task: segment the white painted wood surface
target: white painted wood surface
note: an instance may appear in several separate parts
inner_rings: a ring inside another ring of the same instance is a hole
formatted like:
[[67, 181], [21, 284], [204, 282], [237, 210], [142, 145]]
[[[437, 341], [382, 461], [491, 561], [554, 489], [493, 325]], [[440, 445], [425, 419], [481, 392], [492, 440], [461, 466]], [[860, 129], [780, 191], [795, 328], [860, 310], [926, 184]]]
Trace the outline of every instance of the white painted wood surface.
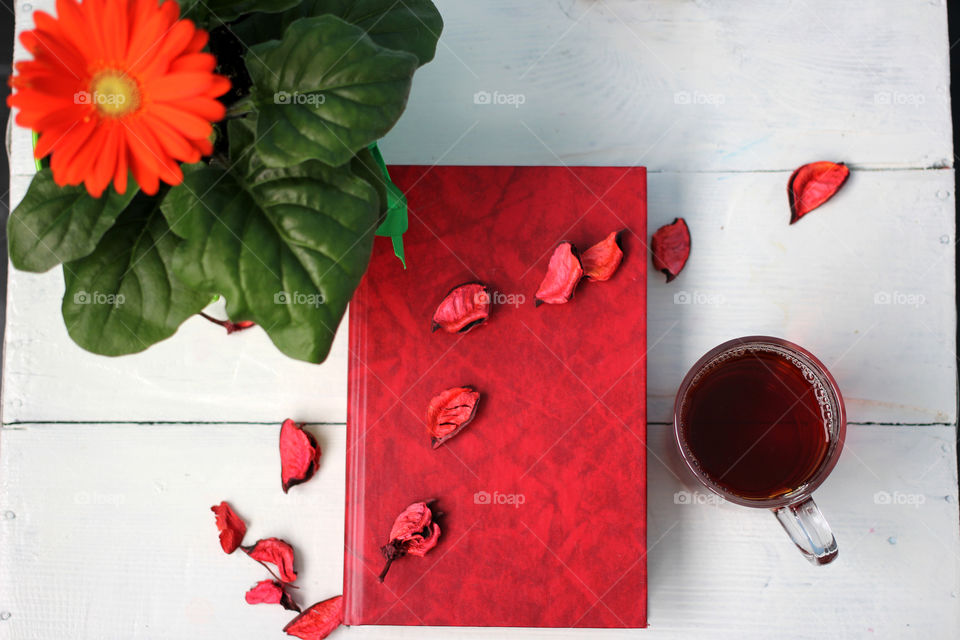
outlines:
[[[227, 556], [220, 550], [209, 506], [227, 498], [250, 523], [249, 540], [276, 534], [298, 549], [298, 600], [306, 604], [341, 592], [345, 443], [343, 426], [311, 427], [324, 449], [320, 471], [312, 481], [282, 494], [275, 450], [278, 427], [246, 425], [170, 425], [153, 428], [125, 425], [34, 425], [4, 429], [0, 476], [5, 492], [0, 517], [0, 609], [11, 616], [0, 624], [0, 638], [47, 640], [283, 638], [280, 628], [292, 615], [275, 606], [244, 604], [243, 592], [266, 574], [259, 565], [240, 555]], [[769, 513], [717, 502], [700, 492], [676, 464], [667, 426], [650, 429], [649, 498], [649, 629], [645, 632], [530, 630], [510, 632], [475, 629], [354, 627], [338, 636], [353, 638], [624, 638], [629, 637], [790, 638], [947, 638], [960, 624], [960, 569], [954, 427], [852, 426], [840, 464], [815, 496], [838, 537], [840, 558], [828, 567], [812, 567], [801, 556]]]
[[[958, 529], [956, 454], [955, 232], [946, 14], [943, 1], [713, 0], [437, 0], [447, 24], [436, 60], [418, 73], [407, 114], [381, 145], [391, 163], [648, 165], [650, 228], [684, 215], [693, 230], [694, 253], [683, 275], [668, 286], [655, 274], [649, 279], [649, 419], [666, 423], [673, 392], [686, 369], [704, 350], [734, 335], [771, 332], [809, 347], [831, 367], [846, 397], [850, 420], [877, 426], [852, 425], [840, 464], [816, 497], [839, 537], [841, 559], [825, 569], [807, 566], [768, 513], [711, 503], [672, 474], [666, 426], [650, 430], [650, 630], [653, 637], [956, 637], [960, 624], [960, 533]], [[199, 318], [186, 323], [175, 337], [139, 355], [111, 360], [85, 353], [69, 341], [58, 313], [64, 285], [58, 271], [38, 276], [10, 271], [0, 438], [0, 637], [16, 640], [87, 639], [279, 638], [288, 615], [277, 607], [245, 605], [242, 592], [263, 576], [257, 564], [220, 553], [208, 506], [228, 498], [251, 523], [250, 536], [284, 535], [300, 549], [301, 601], [306, 604], [341, 591], [344, 445], [342, 424], [314, 426], [325, 452], [318, 478], [284, 496], [277, 487], [276, 425], [282, 417], [341, 424], [345, 418], [346, 330], [324, 366], [301, 365], [280, 356], [259, 329], [229, 336]], [[849, 183], [835, 199], [793, 227], [787, 226], [785, 183], [792, 167], [818, 159], [844, 160], [855, 168]], [[634, 633], [365, 627], [337, 633], [363, 638], [633, 637]], [[21, 198], [32, 174], [28, 131], [12, 127], [11, 205]], [[53, 8], [53, 0], [15, 3], [18, 31], [32, 26], [31, 10]], [[491, 104], [475, 103], [475, 93], [487, 91]]]

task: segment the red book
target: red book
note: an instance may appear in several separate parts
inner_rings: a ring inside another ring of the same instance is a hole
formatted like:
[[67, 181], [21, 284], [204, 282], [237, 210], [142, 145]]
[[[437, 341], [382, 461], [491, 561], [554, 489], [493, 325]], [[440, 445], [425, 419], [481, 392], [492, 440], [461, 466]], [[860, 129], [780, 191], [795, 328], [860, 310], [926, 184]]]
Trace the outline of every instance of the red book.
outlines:
[[[535, 167], [397, 166], [390, 169], [394, 182], [408, 195], [410, 228], [404, 237], [408, 268], [404, 271], [387, 238], [378, 238], [371, 264], [351, 303], [344, 599], [346, 624], [560, 627], [642, 627], [646, 625], [646, 255], [646, 169], [615, 167]], [[534, 297], [556, 244], [567, 239], [583, 250], [619, 229], [625, 260], [610, 281], [581, 281], [570, 303], [535, 307]], [[411, 503], [432, 498], [442, 533], [437, 546], [424, 557], [403, 557], [393, 563], [383, 585], [376, 580], [385, 562], [379, 548], [386, 544], [395, 517]], [[452, 287], [477, 280], [490, 286], [494, 305], [488, 321], [465, 334], [431, 333], [431, 320], [437, 304]], [[482, 393], [476, 417], [463, 431], [434, 450], [424, 422], [428, 402], [446, 388], [471, 384]]]

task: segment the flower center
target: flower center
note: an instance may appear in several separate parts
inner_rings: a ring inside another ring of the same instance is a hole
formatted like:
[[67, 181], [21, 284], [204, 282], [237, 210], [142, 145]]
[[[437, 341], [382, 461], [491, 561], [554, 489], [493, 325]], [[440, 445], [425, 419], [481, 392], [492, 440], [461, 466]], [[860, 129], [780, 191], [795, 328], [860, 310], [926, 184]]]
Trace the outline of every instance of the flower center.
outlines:
[[90, 100], [97, 108], [101, 115], [109, 117], [120, 117], [137, 109], [140, 105], [140, 93], [136, 82], [130, 77], [118, 71], [112, 70], [99, 73], [94, 77], [91, 83]]

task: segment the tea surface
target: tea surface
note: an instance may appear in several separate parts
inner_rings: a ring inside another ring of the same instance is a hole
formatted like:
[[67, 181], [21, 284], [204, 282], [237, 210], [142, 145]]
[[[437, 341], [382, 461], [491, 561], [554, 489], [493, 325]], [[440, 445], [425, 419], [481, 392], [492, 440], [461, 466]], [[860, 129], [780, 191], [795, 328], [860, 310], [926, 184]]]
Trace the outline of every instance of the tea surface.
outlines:
[[800, 368], [780, 355], [763, 351], [749, 351], [716, 364], [706, 370], [688, 391], [683, 427], [688, 445], [704, 472], [717, 484], [744, 498], [758, 500], [772, 498], [788, 493], [805, 484], [823, 463], [829, 444], [829, 433], [818, 402], [813, 382], [806, 380]]

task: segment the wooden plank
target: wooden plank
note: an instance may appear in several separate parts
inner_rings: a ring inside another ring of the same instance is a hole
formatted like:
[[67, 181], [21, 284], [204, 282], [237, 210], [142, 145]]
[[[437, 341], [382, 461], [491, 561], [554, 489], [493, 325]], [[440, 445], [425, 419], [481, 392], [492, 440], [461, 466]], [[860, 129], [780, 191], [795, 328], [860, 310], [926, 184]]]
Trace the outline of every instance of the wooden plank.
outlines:
[[[840, 3], [827, 0], [714, 2], [549, 0], [466, 2], [437, 0], [446, 24], [436, 60], [418, 72], [407, 113], [382, 146], [388, 160], [401, 164], [553, 164], [557, 155], [567, 164], [631, 165], [642, 163], [665, 171], [785, 169], [824, 157], [872, 167], [952, 166], [946, 9], [943, 1], [860, 0]], [[32, 174], [27, 132], [14, 130], [13, 174]], [[18, 31], [32, 27], [32, 10], [53, 11], [54, 0], [16, 3]], [[477, 92], [490, 93], [490, 104], [475, 104]], [[26, 54], [18, 42], [17, 60]]]
[[850, 2], [745, 0], [736, 2], [656, 0], [649, 2], [561, 0], [458, 2], [438, 1], [446, 24], [436, 60], [418, 73], [406, 115], [382, 146], [387, 159], [395, 163], [490, 164], [552, 164], [558, 156], [566, 164], [626, 165], [645, 164], [656, 169], [684, 171], [789, 169], [812, 160], [835, 159], [872, 167], [952, 166], [946, 9], [943, 1], [915, 2], [860, 0]]
[[[280, 489], [274, 425], [28, 425], [4, 429], [0, 467], [0, 611], [11, 615], [0, 623], [0, 637], [90, 639], [283, 638], [280, 628], [292, 616], [275, 606], [246, 606], [243, 591], [266, 575], [262, 568], [240, 555], [226, 556], [219, 548], [209, 506], [227, 498], [250, 523], [249, 540], [277, 534], [298, 548], [298, 600], [307, 603], [341, 592], [345, 443], [343, 426], [311, 426], [325, 451], [317, 477], [284, 496]], [[949, 637], [960, 624], [960, 543], [954, 426], [906, 427], [885, 425], [852, 427], [838, 466], [816, 496], [839, 541], [840, 558], [828, 567], [813, 567], [803, 560], [770, 514], [722, 503], [699, 490], [678, 464], [667, 427], [654, 426], [649, 434], [649, 507], [650, 637], [677, 638], [707, 632], [712, 637]], [[554, 630], [500, 631], [457, 630], [461, 637], [574, 638], [635, 637], [630, 633]], [[349, 631], [356, 638], [448, 638], [447, 628], [358, 628]]]
[[[956, 421], [953, 170], [934, 171], [859, 171], [833, 200], [792, 227], [787, 225], [786, 172], [700, 174], [654, 173], [649, 176], [649, 229], [684, 215], [693, 232], [693, 252], [685, 271], [669, 285], [655, 272], [648, 280], [649, 404], [651, 421], [670, 421], [672, 398], [686, 370], [704, 351], [728, 338], [757, 333], [780, 335], [808, 347], [833, 370], [846, 397], [851, 422], [950, 423]], [[64, 286], [58, 268], [42, 276], [10, 270], [4, 376], [3, 418], [6, 423], [71, 420], [104, 421], [273, 422], [291, 414], [317, 422], [344, 422], [346, 403], [346, 323], [328, 363], [312, 367], [283, 357], [258, 328], [230, 336], [200, 318], [189, 320], [174, 337], [140, 354], [113, 359], [82, 352], [67, 336], [59, 311]], [[24, 183], [14, 184], [14, 202], [22, 196]]]

